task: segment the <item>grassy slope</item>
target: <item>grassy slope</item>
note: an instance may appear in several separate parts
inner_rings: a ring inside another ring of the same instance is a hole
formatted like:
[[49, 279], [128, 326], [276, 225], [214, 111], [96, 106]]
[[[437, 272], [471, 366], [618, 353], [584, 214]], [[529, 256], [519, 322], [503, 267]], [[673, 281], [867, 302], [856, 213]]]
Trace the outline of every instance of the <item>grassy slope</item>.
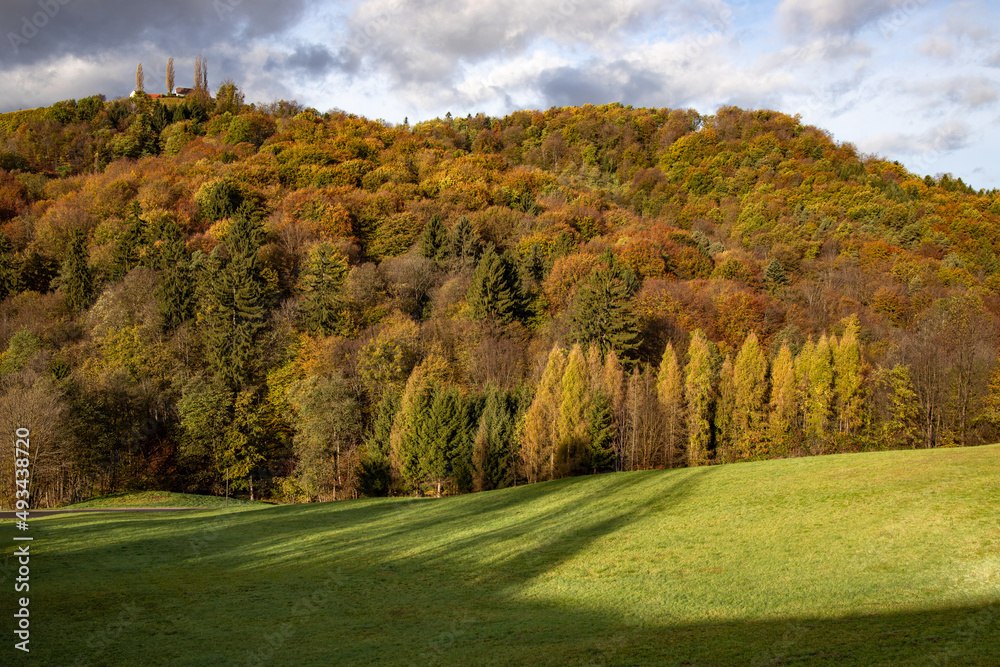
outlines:
[[[122, 493], [99, 497], [65, 507], [72, 509], [120, 508], [143, 508], [164, 507], [189, 508], [194, 507], [223, 508], [227, 505], [224, 497], [200, 495], [155, 491], [132, 493]], [[253, 502], [231, 498], [228, 502], [230, 507], [237, 507], [263, 505], [263, 503]]]
[[[438, 500], [375, 500], [176, 515], [85, 515], [54, 517], [33, 521], [32, 596], [33, 662], [64, 665], [84, 656], [93, 664], [189, 665], [630, 664], [994, 664], [1000, 651], [999, 446], [979, 448], [834, 456], [707, 468], [606, 475]], [[10, 592], [1, 611], [10, 620]], [[14, 651], [6, 641], [0, 655]]]

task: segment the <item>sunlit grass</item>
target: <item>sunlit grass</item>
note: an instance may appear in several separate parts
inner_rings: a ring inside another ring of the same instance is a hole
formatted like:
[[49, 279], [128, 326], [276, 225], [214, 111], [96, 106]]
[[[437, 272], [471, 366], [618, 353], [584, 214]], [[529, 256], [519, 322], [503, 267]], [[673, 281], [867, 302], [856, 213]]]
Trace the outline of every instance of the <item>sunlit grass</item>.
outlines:
[[37, 664], [68, 664], [90, 655], [88, 664], [185, 665], [238, 664], [300, 665], [519, 664], [937, 664], [991, 664], [1000, 643], [1000, 446], [836, 456], [681, 470], [602, 475], [445, 499], [395, 499], [205, 511], [186, 515], [85, 515], [53, 517], [32, 522], [32, 660]]
[[225, 497], [157, 491], [146, 491], [142, 492], [120, 493], [97, 497], [86, 501], [65, 506], [70, 509], [125, 508], [144, 508], [163, 507], [186, 508], [198, 507], [213, 508], [224, 508], [227, 504], [231, 507], [237, 507], [263, 505], [262, 503], [232, 498], [226, 499]]

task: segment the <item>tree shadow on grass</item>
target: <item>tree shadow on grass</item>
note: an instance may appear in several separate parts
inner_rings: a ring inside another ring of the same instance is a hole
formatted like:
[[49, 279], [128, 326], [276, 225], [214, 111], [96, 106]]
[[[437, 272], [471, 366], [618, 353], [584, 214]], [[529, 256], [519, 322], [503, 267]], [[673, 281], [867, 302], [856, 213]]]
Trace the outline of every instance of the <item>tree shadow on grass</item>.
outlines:
[[[973, 605], [858, 617], [640, 623], [611, 610], [622, 605], [585, 606], [531, 593], [533, 582], [560, 575], [558, 567], [663, 508], [680, 508], [713, 471], [701, 468], [673, 472], [612, 475], [535, 485], [520, 489], [437, 500], [344, 503], [186, 516], [66, 520], [61, 523], [40, 522], [35, 661], [39, 664], [72, 664], [77, 657], [92, 655], [85, 664], [160, 665], [254, 664], [259, 665], [436, 665], [899, 664], [990, 664], [1000, 640], [1000, 606]], [[65, 553], [44, 550], [46, 531], [54, 543], [66, 545]]]

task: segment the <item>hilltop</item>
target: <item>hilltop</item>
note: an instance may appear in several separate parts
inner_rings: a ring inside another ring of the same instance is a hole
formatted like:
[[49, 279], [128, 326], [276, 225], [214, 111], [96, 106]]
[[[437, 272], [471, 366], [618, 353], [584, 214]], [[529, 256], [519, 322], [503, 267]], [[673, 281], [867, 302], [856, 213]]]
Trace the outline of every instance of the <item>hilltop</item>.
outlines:
[[217, 494], [228, 475], [240, 495], [293, 501], [411, 493], [459, 493], [608, 470], [635, 470], [878, 449], [975, 445], [995, 441], [1000, 415], [1000, 375], [995, 374], [1000, 284], [1000, 196], [950, 177], [915, 174], [780, 112], [726, 107], [709, 116], [684, 109], [638, 109], [615, 104], [451, 118], [397, 126], [338, 111], [323, 114], [289, 101], [247, 106], [235, 84], [225, 84], [213, 99], [198, 95], [168, 107], [148, 97], [109, 101], [97, 96], [0, 117], [0, 376], [0, 409], [13, 421], [28, 420], [41, 452], [35, 479], [39, 499], [51, 504], [138, 488]]

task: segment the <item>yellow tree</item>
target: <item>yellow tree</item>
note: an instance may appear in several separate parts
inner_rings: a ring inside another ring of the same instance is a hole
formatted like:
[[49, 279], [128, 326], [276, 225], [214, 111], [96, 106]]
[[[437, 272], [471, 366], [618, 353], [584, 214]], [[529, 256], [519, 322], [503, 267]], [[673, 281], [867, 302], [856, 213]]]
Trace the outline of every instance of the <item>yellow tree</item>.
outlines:
[[767, 377], [768, 363], [755, 333], [751, 332], [747, 337], [737, 356], [734, 367], [734, 396], [733, 415], [734, 435], [737, 454], [741, 458], [748, 458], [764, 453], [755, 450], [753, 443], [759, 443], [761, 433], [766, 417], [766, 401], [768, 388]]
[[836, 424], [839, 432], [846, 435], [856, 433], [860, 426], [863, 416], [863, 375], [859, 340], [858, 342], [859, 326], [857, 317], [853, 315], [846, 321], [845, 330], [833, 352], [834, 358], [834, 383]]
[[688, 442], [688, 464], [692, 466], [705, 464], [708, 460], [711, 441], [711, 412], [713, 405], [713, 388], [712, 351], [709, 343], [701, 330], [697, 330], [693, 333], [689, 348], [685, 387]]
[[567, 360], [561, 383], [561, 399], [559, 404], [558, 433], [556, 445], [554, 476], [565, 476], [576, 472], [585, 450], [588, 428], [588, 415], [592, 401], [588, 364], [580, 345], [576, 343], [571, 350]]
[[795, 426], [797, 409], [797, 392], [796, 377], [792, 353], [786, 343], [782, 345], [772, 367], [772, 390], [771, 394], [769, 427], [772, 443], [786, 445]]
[[681, 368], [672, 344], [668, 343], [662, 358], [657, 379], [657, 394], [664, 416], [666, 430], [664, 436], [664, 462], [669, 468], [674, 466], [678, 452], [682, 445], [682, 441], [684, 417], [684, 379]]
[[534, 398], [525, 416], [522, 456], [525, 477], [531, 483], [552, 478], [555, 461], [555, 447], [558, 440], [558, 427], [562, 388], [562, 378], [566, 365], [566, 352], [556, 345], [549, 353], [546, 367], [541, 378]]

